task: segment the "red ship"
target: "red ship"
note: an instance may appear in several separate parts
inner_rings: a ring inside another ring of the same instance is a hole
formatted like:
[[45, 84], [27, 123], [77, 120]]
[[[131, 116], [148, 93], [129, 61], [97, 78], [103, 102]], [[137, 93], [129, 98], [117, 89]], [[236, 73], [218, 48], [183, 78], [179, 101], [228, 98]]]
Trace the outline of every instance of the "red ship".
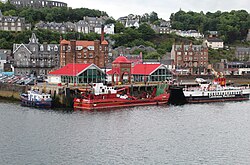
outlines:
[[89, 89], [80, 90], [82, 91], [81, 97], [78, 97], [74, 99], [74, 109], [85, 110], [97, 110], [114, 108], [131, 107], [139, 106], [156, 105], [160, 105], [167, 104], [169, 99], [170, 95], [167, 91], [168, 84], [162, 84], [155, 88], [151, 94], [145, 92], [139, 97], [130, 96], [128, 88], [122, 88], [117, 90], [112, 87], [107, 86], [102, 83], [96, 83]]

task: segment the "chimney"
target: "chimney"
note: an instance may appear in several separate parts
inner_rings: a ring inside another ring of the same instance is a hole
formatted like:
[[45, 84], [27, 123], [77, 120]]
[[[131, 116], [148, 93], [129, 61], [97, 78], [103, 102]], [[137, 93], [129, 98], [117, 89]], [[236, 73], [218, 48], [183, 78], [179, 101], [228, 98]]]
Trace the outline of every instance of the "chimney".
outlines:
[[101, 44], [104, 40], [104, 25], [102, 25], [101, 28]]

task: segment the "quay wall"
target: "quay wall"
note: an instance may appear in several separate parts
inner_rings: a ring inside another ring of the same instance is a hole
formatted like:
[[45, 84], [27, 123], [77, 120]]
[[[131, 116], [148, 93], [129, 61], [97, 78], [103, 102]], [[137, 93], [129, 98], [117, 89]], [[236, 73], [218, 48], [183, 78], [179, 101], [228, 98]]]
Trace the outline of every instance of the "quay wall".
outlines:
[[0, 97], [10, 99], [16, 100], [20, 100], [20, 94], [28, 90], [29, 87], [27, 86], [23, 86], [10, 84], [0, 83]]

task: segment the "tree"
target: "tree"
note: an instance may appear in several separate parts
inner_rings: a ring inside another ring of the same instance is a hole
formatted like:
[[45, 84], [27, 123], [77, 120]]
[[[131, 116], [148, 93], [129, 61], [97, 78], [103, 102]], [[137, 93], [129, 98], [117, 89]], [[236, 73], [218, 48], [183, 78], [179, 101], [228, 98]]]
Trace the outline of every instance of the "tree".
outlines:
[[125, 26], [121, 23], [120, 22], [116, 22], [115, 25], [115, 33], [120, 33], [124, 31], [125, 30]]
[[142, 38], [147, 41], [151, 39], [155, 36], [155, 31], [150, 27], [151, 26], [145, 23], [143, 23], [143, 25], [142, 23], [138, 29], [138, 31], [142, 34]]
[[116, 24], [116, 20], [115, 22], [114, 18], [110, 18], [105, 21], [105, 25], [110, 24]]
[[149, 52], [143, 57], [146, 59], [159, 59], [161, 57], [159, 53], [157, 52]]
[[151, 23], [152, 23], [158, 20], [159, 18], [158, 19], [158, 14], [157, 13], [153, 11], [153, 12], [150, 13], [149, 19]]

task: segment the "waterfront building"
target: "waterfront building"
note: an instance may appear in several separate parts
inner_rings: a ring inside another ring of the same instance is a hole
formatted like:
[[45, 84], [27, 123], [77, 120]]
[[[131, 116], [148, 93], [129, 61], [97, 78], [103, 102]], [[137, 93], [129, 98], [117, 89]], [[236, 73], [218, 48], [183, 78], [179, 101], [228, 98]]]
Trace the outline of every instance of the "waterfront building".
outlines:
[[0, 73], [4, 72], [4, 65], [6, 64], [7, 60], [7, 55], [3, 53], [0, 52]]
[[214, 49], [223, 49], [224, 48], [224, 44], [223, 40], [215, 37], [210, 37], [204, 40], [204, 44], [208, 47]]
[[224, 61], [222, 60], [221, 62], [214, 64], [214, 68], [219, 72], [223, 73], [223, 75], [250, 75], [250, 62], [243, 61], [231, 62]]
[[9, 0], [9, 2], [17, 7], [29, 7], [36, 8], [51, 7], [49, 8], [56, 7], [67, 7], [67, 3], [57, 1], [45, 0]]
[[136, 64], [132, 69], [132, 73], [134, 81], [135, 82], [160, 82], [173, 79], [172, 78], [172, 76], [171, 72], [165, 65], [161, 64]]
[[177, 44], [172, 45], [171, 56], [171, 58], [175, 67], [175, 71], [182, 70], [189, 70], [189, 73], [192, 74], [205, 74], [207, 73], [208, 59], [208, 49], [206, 46], [198, 45], [194, 45], [191, 43], [188, 45], [184, 45], [183, 43], [180, 45], [175, 45]]
[[60, 45], [58, 44], [51, 44], [43, 43], [45, 44], [40, 44], [37, 39], [35, 33], [32, 33], [32, 35], [28, 44], [14, 44], [13, 47], [14, 63], [15, 71], [15, 75], [28, 75], [32, 74], [36, 76], [37, 75], [47, 75], [48, 72], [54, 69], [59, 67], [60, 56]]
[[26, 24], [25, 22], [25, 18], [21, 17], [13, 16], [3, 16], [1, 10], [0, 11], [0, 30], [7, 31], [12, 31], [17, 32], [26, 30], [30, 30], [31, 28], [31, 24]]
[[99, 83], [104, 83], [105, 81], [105, 74], [99, 67], [94, 64], [67, 64], [67, 65], [57, 70], [53, 71], [48, 74], [48, 82], [51, 84], [65, 83], [70, 84], [80, 84]]
[[108, 43], [104, 38], [104, 32], [103, 33], [102, 31], [101, 40], [90, 41], [82, 40], [69, 40], [71, 41], [66, 40], [62, 40], [60, 43], [60, 47], [61, 51], [60, 56], [60, 67], [63, 67], [70, 63], [82, 63], [84, 64], [93, 63], [99, 67], [101, 68], [105, 68], [108, 61], [108, 54], [109, 52], [108, 47]]
[[250, 47], [236, 47], [235, 53], [235, 57], [240, 61], [250, 61]]
[[0, 49], [0, 54], [3, 54], [1, 55], [3, 60], [4, 59], [5, 59], [6, 56], [6, 63], [5, 60], [1, 62], [0, 66], [2, 64], [4, 68], [3, 69], [4, 72], [11, 72], [13, 71], [13, 67], [12, 65], [14, 61], [12, 53], [13, 52], [9, 49]]
[[171, 72], [165, 65], [161, 64], [154, 64], [136, 64], [132, 67], [132, 62], [127, 59], [127, 58], [123, 56], [119, 56], [112, 64], [112, 70], [111, 70], [107, 72], [107, 76], [108, 82], [111, 82], [117, 84], [120, 82], [124, 83], [129, 82], [159, 82], [169, 80], [173, 79], [172, 78], [172, 74]]

